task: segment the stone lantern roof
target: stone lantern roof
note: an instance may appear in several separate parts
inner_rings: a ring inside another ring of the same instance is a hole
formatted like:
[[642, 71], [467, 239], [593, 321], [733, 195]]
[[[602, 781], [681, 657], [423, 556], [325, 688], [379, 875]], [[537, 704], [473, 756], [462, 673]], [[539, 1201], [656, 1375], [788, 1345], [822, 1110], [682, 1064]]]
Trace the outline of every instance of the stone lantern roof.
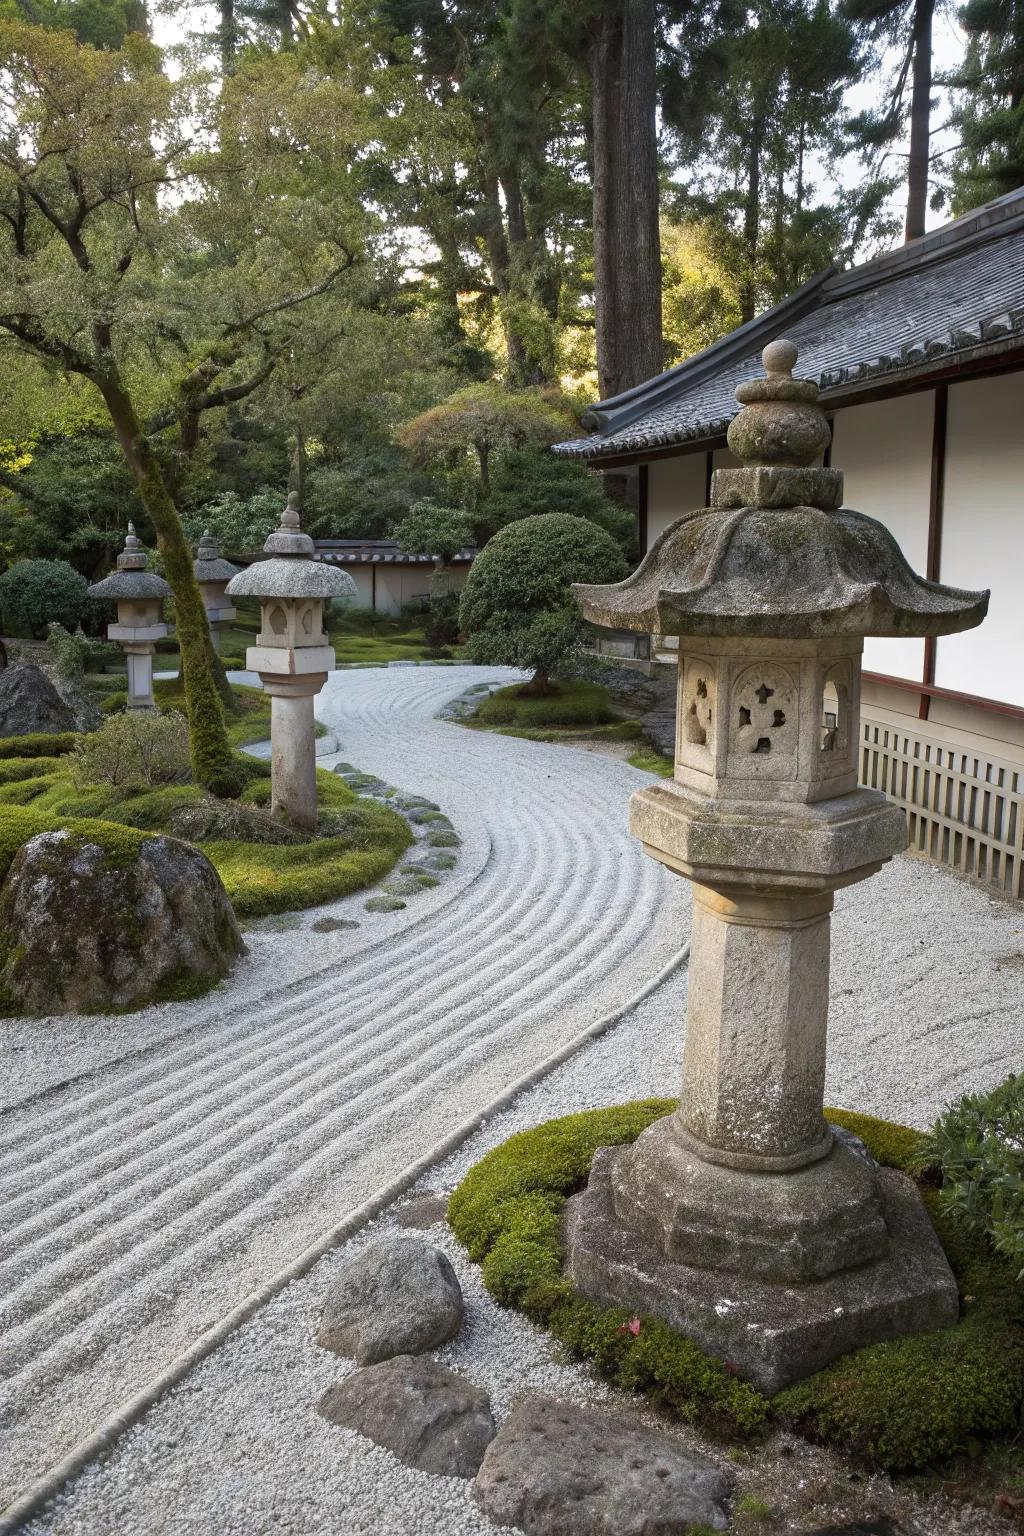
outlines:
[[257, 562], [233, 577], [227, 588], [228, 595], [264, 598], [327, 598], [355, 595], [355, 582], [347, 573], [313, 560], [314, 540], [301, 531], [297, 496], [293, 491], [288, 497], [279, 528], [270, 534], [263, 549], [271, 558]]
[[118, 557], [116, 570], [100, 581], [89, 586], [88, 593], [95, 598], [118, 601], [134, 601], [166, 598], [171, 595], [171, 589], [165, 580], [156, 574], [145, 570], [147, 553], [135, 533], [133, 522], [129, 522], [124, 549]]
[[221, 558], [218, 542], [210, 531], [206, 529], [200, 539], [194, 564], [194, 571], [197, 581], [201, 583], [228, 582], [239, 573], [240, 568]]
[[661, 535], [635, 573], [618, 585], [575, 586], [586, 619], [608, 627], [673, 634], [814, 639], [832, 635], [933, 636], [972, 628], [984, 619], [989, 593], [966, 591], [923, 579], [911, 569], [891, 533], [877, 520], [842, 506], [842, 473], [812, 466], [829, 442], [829, 429], [815, 383], [791, 376], [798, 352], [791, 342], [778, 339], [761, 353], [767, 377], [741, 383], [735, 393], [742, 408], [729, 427], [728, 445], [745, 467], [716, 471], [710, 506], [684, 515]]

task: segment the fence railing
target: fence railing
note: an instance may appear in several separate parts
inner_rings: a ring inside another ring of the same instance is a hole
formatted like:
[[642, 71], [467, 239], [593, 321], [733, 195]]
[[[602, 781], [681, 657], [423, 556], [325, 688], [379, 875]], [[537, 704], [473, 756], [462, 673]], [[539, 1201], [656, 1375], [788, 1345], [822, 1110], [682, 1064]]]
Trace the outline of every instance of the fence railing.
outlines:
[[862, 716], [861, 783], [882, 790], [906, 811], [911, 849], [937, 862], [948, 865], [1014, 899], [1024, 898], [1024, 769], [987, 754], [948, 745], [911, 730], [878, 722]]

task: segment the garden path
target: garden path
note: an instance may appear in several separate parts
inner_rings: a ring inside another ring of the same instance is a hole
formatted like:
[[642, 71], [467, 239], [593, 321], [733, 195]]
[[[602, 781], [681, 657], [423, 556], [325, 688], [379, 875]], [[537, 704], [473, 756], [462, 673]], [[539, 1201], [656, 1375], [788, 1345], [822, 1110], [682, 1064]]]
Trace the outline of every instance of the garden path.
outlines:
[[643, 855], [625, 824], [628, 795], [645, 777], [618, 760], [465, 729], [433, 718], [441, 706], [474, 682], [513, 674], [452, 666], [340, 672], [330, 679], [317, 712], [342, 743], [342, 757], [442, 806], [464, 839], [457, 871], [400, 913], [370, 918], [357, 897], [330, 907], [360, 921], [360, 929], [318, 937], [307, 914], [297, 930], [259, 926], [250, 937], [252, 953], [229, 986], [198, 1002], [154, 1009], [130, 1020], [34, 1021], [1, 1036], [26, 1070], [9, 1077], [0, 1141], [0, 1327], [4, 1340], [0, 1373], [0, 1508], [236, 1303], [528, 1068], [595, 1020], [626, 1001], [680, 949], [688, 929], [688, 889]]

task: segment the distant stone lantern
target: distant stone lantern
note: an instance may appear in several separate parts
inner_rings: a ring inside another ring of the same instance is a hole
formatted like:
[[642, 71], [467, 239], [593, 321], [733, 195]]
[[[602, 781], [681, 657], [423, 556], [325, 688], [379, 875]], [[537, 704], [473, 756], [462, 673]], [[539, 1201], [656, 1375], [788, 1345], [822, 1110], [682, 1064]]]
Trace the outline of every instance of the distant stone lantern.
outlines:
[[350, 575], [313, 560], [314, 541], [301, 531], [296, 493], [290, 494], [278, 529], [269, 536], [263, 548], [272, 559], [258, 561], [232, 578], [226, 589], [228, 596], [257, 596], [261, 605], [261, 626], [256, 645], [247, 649], [246, 668], [258, 673], [271, 701], [272, 785], [272, 813], [300, 828], [315, 829], [317, 819], [314, 701], [336, 661], [323, 626], [324, 601], [331, 597], [350, 596], [356, 591]]
[[228, 583], [239, 573], [239, 568], [221, 557], [218, 543], [210, 531], [205, 530], [200, 540], [194, 564], [194, 572], [206, 614], [214, 649], [219, 651], [221, 644], [221, 626], [234, 619], [237, 611], [229, 602], [226, 595]]
[[971, 628], [983, 619], [989, 595], [946, 587], [915, 576], [883, 524], [842, 506], [842, 473], [812, 466], [829, 442], [829, 428], [812, 382], [791, 377], [797, 349], [781, 339], [763, 350], [766, 377], [743, 383], [727, 441], [744, 466], [715, 473], [710, 507], [684, 516], [663, 534], [634, 575], [616, 586], [576, 588], [586, 618], [609, 627], [679, 635], [678, 709], [674, 780], [633, 794], [630, 825], [650, 855], [692, 882], [694, 900], [683, 1080], [679, 1107], [625, 1148], [599, 1150], [587, 1189], [569, 1203], [566, 1233], [569, 1272], [584, 1295], [662, 1318], [770, 1393], [871, 1341], [951, 1323], [957, 1317], [957, 1287], [915, 1188], [906, 1176], [877, 1166], [856, 1138], [833, 1130], [823, 1119], [831, 912], [835, 890], [870, 876], [907, 844], [903, 813], [879, 792], [857, 787], [861, 654], [864, 635], [933, 636]]
[[128, 709], [154, 709], [153, 682], [153, 655], [156, 641], [166, 636], [169, 630], [162, 617], [162, 602], [172, 591], [163, 578], [145, 569], [147, 554], [135, 532], [133, 523], [129, 522], [124, 549], [118, 557], [116, 570], [101, 581], [88, 587], [89, 596], [117, 603], [117, 622], [108, 626], [107, 637], [118, 642], [126, 656], [128, 683]]

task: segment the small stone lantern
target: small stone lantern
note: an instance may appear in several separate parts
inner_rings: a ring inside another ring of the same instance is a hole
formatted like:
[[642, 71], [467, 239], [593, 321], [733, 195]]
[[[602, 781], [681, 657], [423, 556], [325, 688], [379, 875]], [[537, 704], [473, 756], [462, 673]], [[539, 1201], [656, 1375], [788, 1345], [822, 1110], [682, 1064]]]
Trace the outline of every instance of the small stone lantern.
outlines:
[[128, 683], [128, 708], [153, 710], [155, 706], [153, 691], [153, 655], [156, 641], [168, 635], [168, 628], [162, 619], [162, 600], [171, 595], [171, 589], [163, 578], [145, 569], [147, 554], [135, 532], [133, 523], [129, 522], [124, 549], [117, 559], [117, 569], [101, 581], [88, 587], [89, 596], [117, 603], [117, 622], [108, 626], [108, 637], [119, 642], [126, 656]]
[[227, 585], [239, 572], [240, 568], [221, 558], [218, 544], [210, 530], [205, 530], [200, 540], [194, 564], [194, 572], [199, 588], [209, 627], [214, 649], [219, 652], [221, 645], [220, 626], [228, 623], [235, 618], [237, 610], [229, 602], [226, 595]]
[[600, 625], [679, 636], [677, 737], [674, 780], [633, 794], [630, 825], [648, 854], [692, 882], [694, 902], [683, 1079], [680, 1106], [625, 1148], [598, 1151], [587, 1188], [567, 1208], [568, 1272], [585, 1296], [662, 1318], [771, 1394], [840, 1355], [877, 1340], [952, 1323], [959, 1313], [955, 1282], [913, 1183], [900, 1173], [878, 1167], [857, 1138], [831, 1128], [823, 1118], [831, 914], [834, 891], [870, 876], [907, 844], [903, 813], [878, 791], [858, 787], [859, 703], [863, 636], [932, 636], [971, 628], [984, 618], [989, 595], [946, 587], [915, 576], [885, 526], [842, 505], [842, 474], [812, 466], [830, 440], [816, 385], [791, 376], [797, 349], [781, 339], [763, 350], [766, 377], [744, 382], [727, 441], [744, 466], [715, 473], [710, 507], [685, 515], [663, 534], [634, 575], [616, 586], [575, 588], [586, 618]]
[[261, 605], [261, 626], [256, 645], [247, 649], [246, 668], [258, 672], [271, 701], [272, 781], [272, 813], [300, 828], [315, 829], [317, 819], [314, 700], [336, 662], [323, 627], [324, 600], [354, 594], [354, 584], [350, 575], [313, 560], [314, 541], [301, 531], [296, 493], [290, 493], [279, 528], [268, 537], [263, 549], [272, 558], [257, 562], [233, 577], [226, 588], [227, 596], [257, 596]]

